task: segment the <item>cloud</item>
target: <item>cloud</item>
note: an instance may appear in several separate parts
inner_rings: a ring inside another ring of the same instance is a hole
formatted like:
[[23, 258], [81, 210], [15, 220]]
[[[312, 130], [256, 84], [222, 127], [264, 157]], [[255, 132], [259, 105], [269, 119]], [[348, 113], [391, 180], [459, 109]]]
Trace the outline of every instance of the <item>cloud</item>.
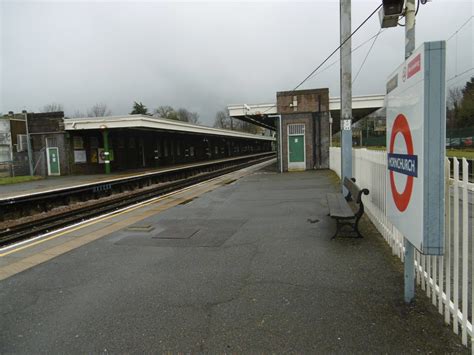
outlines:
[[[61, 102], [69, 115], [78, 110], [83, 112], [96, 103], [105, 102], [115, 115], [128, 113], [134, 100], [142, 101], [151, 109], [161, 105], [187, 108], [200, 114], [202, 122], [211, 124], [216, 111], [232, 103], [274, 102], [276, 91], [292, 89], [299, 82], [339, 44], [339, 1], [276, 2], [164, 2], [112, 1], [18, 2], [8, 1], [1, 4], [1, 91], [0, 112], [25, 109], [36, 111], [46, 103]], [[354, 95], [383, 92], [386, 77], [403, 59], [403, 28], [385, 30], [378, 39], [354, 86]], [[439, 0], [421, 7], [417, 21], [417, 43], [426, 40], [445, 39], [461, 25], [472, 12], [472, 2]], [[472, 63], [472, 25], [459, 34], [457, 51], [453, 62], [459, 69]], [[332, 97], [339, 93], [339, 73], [337, 64], [306, 83], [305, 87], [329, 87]], [[353, 29], [379, 4], [378, 0], [353, 1]], [[380, 30], [376, 16], [353, 37], [353, 48]], [[369, 47], [370, 42], [353, 54], [353, 69], [357, 71]]]

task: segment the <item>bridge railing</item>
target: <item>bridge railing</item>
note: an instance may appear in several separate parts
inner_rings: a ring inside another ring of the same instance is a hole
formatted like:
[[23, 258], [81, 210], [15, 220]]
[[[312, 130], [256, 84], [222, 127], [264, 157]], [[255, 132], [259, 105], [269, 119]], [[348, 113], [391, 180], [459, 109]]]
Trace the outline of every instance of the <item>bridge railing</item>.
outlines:
[[[469, 182], [469, 163], [464, 159], [453, 158], [452, 163], [446, 158], [445, 179], [446, 184], [445, 193], [445, 254], [441, 256], [433, 256], [423, 255], [416, 251], [415, 258], [416, 283], [444, 317], [445, 324], [452, 324], [452, 328], [455, 334], [461, 333], [463, 345], [468, 346], [468, 339], [470, 344], [474, 342], [473, 336], [472, 321], [474, 317], [474, 259], [473, 223], [474, 213], [474, 184]], [[367, 215], [392, 249], [393, 254], [398, 256], [404, 262], [403, 235], [389, 221], [386, 214], [386, 196], [387, 184], [386, 180], [387, 160], [386, 151], [375, 151], [364, 149], [353, 149], [353, 175], [360, 186], [369, 188], [371, 194], [363, 197]], [[339, 147], [331, 147], [330, 152], [330, 168], [341, 178], [340, 170], [341, 152]]]

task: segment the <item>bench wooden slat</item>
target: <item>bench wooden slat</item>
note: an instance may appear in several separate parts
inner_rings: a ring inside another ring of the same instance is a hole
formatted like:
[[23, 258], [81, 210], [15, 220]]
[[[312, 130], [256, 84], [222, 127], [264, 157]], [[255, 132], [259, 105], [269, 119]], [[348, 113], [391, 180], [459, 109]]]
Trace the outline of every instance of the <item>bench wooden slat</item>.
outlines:
[[354, 218], [355, 215], [345, 199], [342, 194], [338, 193], [328, 193], [326, 196], [328, 204], [330, 215], [332, 217], [336, 217], [341, 219], [346, 218]]

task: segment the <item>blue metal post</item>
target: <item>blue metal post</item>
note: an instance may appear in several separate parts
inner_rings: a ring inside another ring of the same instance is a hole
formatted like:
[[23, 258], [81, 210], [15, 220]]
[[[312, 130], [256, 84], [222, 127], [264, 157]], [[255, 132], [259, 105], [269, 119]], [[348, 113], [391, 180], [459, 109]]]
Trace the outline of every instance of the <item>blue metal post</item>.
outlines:
[[[404, 242], [405, 250], [404, 269], [405, 287], [404, 285], [405, 293], [405, 302], [409, 303], [415, 298], [415, 281], [414, 262], [415, 248], [405, 237]], [[415, 48], [415, 0], [406, 0], [406, 6], [405, 17], [406, 21], [405, 28], [405, 59], [407, 59], [413, 52]]]
[[410, 303], [414, 299], [415, 291], [415, 273], [414, 264], [415, 248], [405, 237], [404, 242], [405, 249], [404, 258], [404, 278], [405, 282], [404, 291], [404, 299], [406, 303]]

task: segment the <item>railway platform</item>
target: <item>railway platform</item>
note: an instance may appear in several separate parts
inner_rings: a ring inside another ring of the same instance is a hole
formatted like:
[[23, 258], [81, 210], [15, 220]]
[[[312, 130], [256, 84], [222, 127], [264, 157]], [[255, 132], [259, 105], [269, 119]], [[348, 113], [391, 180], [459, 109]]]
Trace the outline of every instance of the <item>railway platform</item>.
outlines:
[[170, 165], [159, 168], [147, 169], [130, 169], [118, 172], [114, 172], [107, 174], [85, 174], [58, 176], [49, 176], [43, 179], [12, 184], [4, 185], [0, 185], [0, 200], [14, 198], [20, 196], [30, 195], [58, 190], [71, 188], [98, 183], [105, 183], [122, 179], [135, 177], [182, 168], [190, 167], [211, 162], [218, 162], [228, 160], [226, 159], [218, 159], [201, 161], [183, 164]]
[[398, 353], [448, 353], [468, 351], [443, 323], [442, 318], [422, 294], [411, 307], [403, 303], [403, 267], [367, 219], [362, 220], [361, 229], [365, 239], [331, 239], [336, 224], [327, 216], [326, 192], [339, 190], [337, 178], [332, 172], [323, 170], [278, 175], [267, 162], [231, 173], [123, 212], [106, 217], [37, 240], [0, 251], [0, 302], [3, 306], [0, 321], [0, 353], [56, 353], [113, 352], [118, 353], [195, 352]]

